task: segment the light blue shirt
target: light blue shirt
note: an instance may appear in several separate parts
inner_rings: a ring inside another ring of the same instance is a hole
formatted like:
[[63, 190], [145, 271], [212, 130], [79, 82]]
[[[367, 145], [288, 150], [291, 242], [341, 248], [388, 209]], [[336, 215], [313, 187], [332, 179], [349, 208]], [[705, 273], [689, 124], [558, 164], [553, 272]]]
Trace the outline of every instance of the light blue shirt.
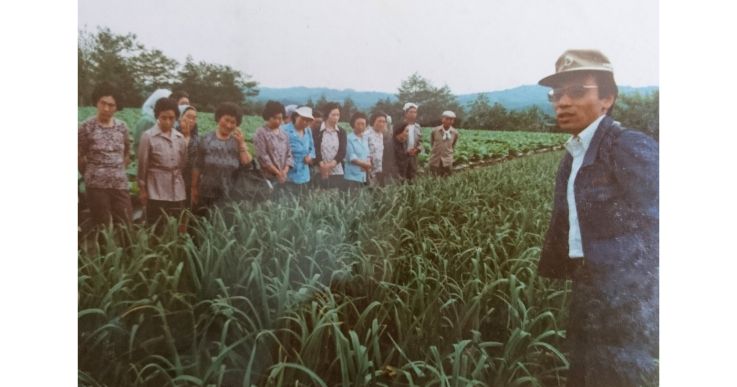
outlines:
[[359, 182], [366, 182], [366, 172], [361, 167], [351, 162], [355, 160], [368, 161], [369, 159], [369, 148], [367, 136], [365, 134], [360, 138], [352, 132], [347, 135], [347, 142], [346, 157], [348, 161], [345, 163], [344, 174], [344, 178], [347, 180]]
[[300, 136], [292, 123], [283, 126], [282, 129], [286, 132], [288, 136], [294, 162], [294, 166], [288, 172], [287, 177], [288, 181], [297, 184], [303, 184], [310, 181], [310, 171], [309, 166], [305, 163], [304, 159], [308, 154], [312, 159], [316, 158], [314, 142], [311, 131], [308, 126], [304, 131], [304, 135]]
[[571, 137], [565, 144], [566, 149], [573, 158], [571, 173], [568, 180], [567, 189], [567, 199], [569, 211], [569, 258], [584, 258], [580, 228], [578, 219], [574, 188], [575, 178], [582, 164], [586, 153], [593, 137], [600, 123], [606, 115], [602, 115], [577, 135]]

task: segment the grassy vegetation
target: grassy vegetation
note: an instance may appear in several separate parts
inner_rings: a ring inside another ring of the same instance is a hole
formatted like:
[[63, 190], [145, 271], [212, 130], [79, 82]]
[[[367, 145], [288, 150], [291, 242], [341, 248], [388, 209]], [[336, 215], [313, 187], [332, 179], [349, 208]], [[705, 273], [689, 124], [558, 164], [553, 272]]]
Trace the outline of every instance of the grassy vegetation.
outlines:
[[136, 226], [129, 231], [132, 244], [121, 248], [109, 232], [107, 243], [89, 251], [79, 250], [79, 381], [81, 385], [135, 386], [248, 386], [252, 385], [377, 386], [508, 386], [565, 385], [561, 373], [568, 365], [560, 346], [566, 319], [568, 289], [537, 277], [536, 264], [550, 212], [554, 174], [561, 154], [557, 151], [457, 174], [439, 184], [432, 178], [419, 178], [418, 183], [353, 194], [317, 193], [300, 201], [237, 205], [197, 225], [194, 237], [176, 235], [176, 222], [172, 219], [160, 241], [153, 242], [150, 230]]

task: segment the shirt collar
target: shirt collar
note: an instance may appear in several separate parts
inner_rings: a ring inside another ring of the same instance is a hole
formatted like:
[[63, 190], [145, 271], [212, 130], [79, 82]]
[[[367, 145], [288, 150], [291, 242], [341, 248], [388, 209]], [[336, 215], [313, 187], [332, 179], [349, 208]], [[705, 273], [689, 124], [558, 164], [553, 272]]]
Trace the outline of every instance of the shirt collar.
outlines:
[[170, 136], [168, 137], [164, 135], [159, 126], [157, 122], [153, 129], [152, 136], [155, 136], [160, 135], [165, 138], [184, 137], [184, 135], [180, 132], [177, 130], [173, 130], [175, 129], [170, 130]]
[[599, 126], [605, 115], [601, 115], [582, 131], [577, 135], [571, 136], [565, 144], [566, 148], [571, 155], [575, 157], [579, 154], [585, 154]]
[[[321, 125], [320, 132], [322, 132], [327, 129], [326, 124], [324, 121]], [[340, 129], [338, 125], [337, 124], [335, 130], [337, 133]]]

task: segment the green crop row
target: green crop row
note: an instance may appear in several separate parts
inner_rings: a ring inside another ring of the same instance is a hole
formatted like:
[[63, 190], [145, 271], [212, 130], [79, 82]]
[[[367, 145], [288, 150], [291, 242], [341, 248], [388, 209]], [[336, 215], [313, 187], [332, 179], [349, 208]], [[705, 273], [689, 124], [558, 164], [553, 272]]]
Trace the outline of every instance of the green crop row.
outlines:
[[135, 226], [127, 231], [128, 244], [117, 244], [119, 235], [108, 231], [105, 241], [79, 249], [78, 373], [80, 385], [137, 386], [369, 386], [522, 386], [563, 385], [568, 362], [561, 346], [567, 315], [568, 286], [538, 278], [536, 265], [551, 209], [552, 187], [560, 151], [459, 173], [437, 184], [437, 180], [421, 177], [414, 185], [401, 185], [352, 193], [314, 193], [304, 198], [229, 207], [210, 220], [199, 220], [192, 237], [177, 234], [177, 220], [171, 219], [160, 239], [154, 240], [149, 229]]

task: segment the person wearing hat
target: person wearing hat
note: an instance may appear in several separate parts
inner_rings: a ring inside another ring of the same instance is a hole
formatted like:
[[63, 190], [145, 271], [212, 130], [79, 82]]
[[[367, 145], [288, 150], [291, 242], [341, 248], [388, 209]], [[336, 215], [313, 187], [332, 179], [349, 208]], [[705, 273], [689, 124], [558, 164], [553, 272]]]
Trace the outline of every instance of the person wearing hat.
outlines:
[[571, 302], [566, 332], [570, 364], [567, 386], [634, 386], [657, 373], [659, 319], [658, 284], [659, 273], [658, 230], [659, 221], [658, 144], [644, 133], [622, 127], [610, 117], [618, 94], [612, 66], [608, 58], [598, 50], [566, 50], [555, 63], [555, 73], [540, 80], [538, 84], [550, 87], [549, 98], [553, 105], [558, 126], [572, 136], [565, 145], [567, 151], [562, 160], [556, 178], [552, 216], [542, 249], [538, 268], [540, 276], [572, 280]]
[[456, 117], [455, 113], [451, 111], [443, 111], [441, 118], [442, 124], [432, 129], [431, 136], [431, 152], [429, 161], [431, 173], [436, 176], [444, 177], [452, 174], [453, 156], [455, 146], [459, 137], [459, 132], [452, 126]]
[[407, 159], [406, 168], [399, 169], [399, 174], [402, 179], [407, 181], [411, 181], [415, 178], [417, 170], [417, 155], [423, 151], [421, 140], [421, 126], [416, 122], [417, 116], [418, 105], [412, 102], [404, 103], [403, 109], [404, 113], [403, 122], [398, 123], [395, 128], [403, 127], [407, 124], [408, 135], [407, 140], [404, 144], [408, 158]]
[[287, 134], [289, 138], [289, 142], [294, 162], [294, 167], [288, 171], [287, 178], [287, 186], [289, 191], [296, 194], [300, 194], [305, 192], [310, 181], [310, 167], [316, 157], [312, 132], [309, 127], [314, 119], [312, 108], [303, 106], [296, 109], [291, 116], [291, 122], [285, 125], [283, 129]]
[[291, 117], [298, 107], [298, 105], [297, 105], [291, 104], [293, 105], [288, 105], [284, 107], [285, 112], [285, 116], [283, 118], [283, 124], [281, 125], [282, 129], [288, 124], [292, 122], [292, 118]]

